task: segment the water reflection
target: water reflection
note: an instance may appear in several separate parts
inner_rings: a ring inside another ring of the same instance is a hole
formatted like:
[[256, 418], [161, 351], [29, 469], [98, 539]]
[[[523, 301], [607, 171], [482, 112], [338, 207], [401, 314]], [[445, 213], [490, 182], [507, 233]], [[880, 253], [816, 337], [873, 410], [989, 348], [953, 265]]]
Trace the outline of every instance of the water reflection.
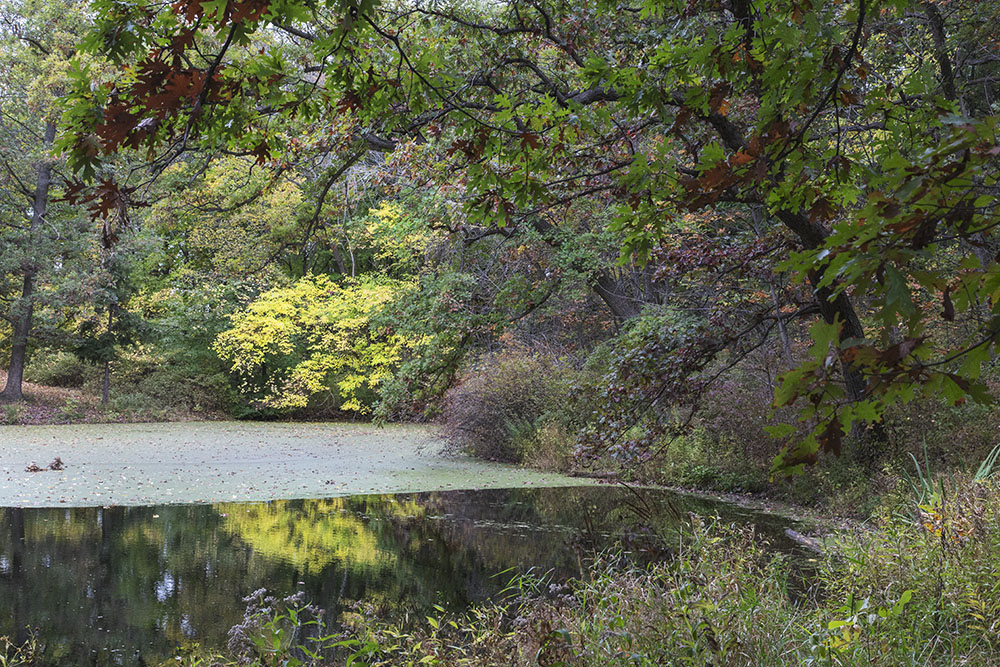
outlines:
[[304, 589], [310, 601], [328, 610], [328, 619], [355, 601], [373, 602], [387, 614], [426, 610], [434, 603], [457, 609], [496, 593], [507, 581], [493, 575], [506, 569], [540, 567], [565, 578], [578, 573], [581, 551], [607, 545], [640, 515], [652, 515], [669, 524], [690, 511], [762, 523], [780, 537], [780, 526], [746, 512], [662, 493], [645, 496], [637, 513], [633, 494], [620, 488], [586, 487], [566, 489], [497, 490], [205, 505], [50, 509], [4, 508], [0, 538], [0, 633], [23, 640], [27, 627], [38, 627], [50, 664], [154, 664], [170, 657], [176, 645], [192, 639], [209, 646], [224, 645], [227, 630], [243, 618], [243, 597], [263, 586], [281, 595]]

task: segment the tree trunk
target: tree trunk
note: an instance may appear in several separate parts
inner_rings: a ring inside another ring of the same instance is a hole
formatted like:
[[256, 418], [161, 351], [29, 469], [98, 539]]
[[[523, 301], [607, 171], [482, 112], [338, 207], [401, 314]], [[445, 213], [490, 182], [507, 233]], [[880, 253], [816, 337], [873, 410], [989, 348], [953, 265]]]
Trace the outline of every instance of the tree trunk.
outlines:
[[[101, 406], [107, 406], [109, 399], [110, 387], [111, 363], [109, 359], [104, 362], [104, 368], [102, 386], [102, 395]], [[111, 332], [113, 325], [115, 308], [114, 308], [113, 304], [108, 307], [108, 332]]]
[[105, 406], [109, 403], [110, 381], [110, 361], [105, 361], [104, 366], [102, 386], [102, 394], [101, 405]]
[[[645, 304], [642, 300], [629, 296], [620, 283], [609, 271], [602, 270], [593, 277], [590, 286], [602, 301], [606, 304], [617, 321], [622, 322], [638, 316]], [[540, 217], [536, 216], [530, 219], [530, 224], [537, 232], [541, 234], [546, 243], [553, 247], [559, 247], [560, 241], [553, 235], [554, 225]]]
[[[821, 315], [828, 324], [838, 320], [842, 325], [840, 341], [855, 340], [859, 342], [865, 340], [865, 333], [850, 298], [843, 291], [832, 300], [833, 289], [829, 286], [820, 289], [816, 287], [821, 277], [821, 271], [812, 271], [809, 279], [813, 285]], [[822, 225], [815, 223], [802, 210], [778, 210], [775, 215], [782, 224], [796, 235], [804, 249], [814, 249], [820, 247], [825, 241], [828, 232]], [[863, 429], [854, 424], [851, 433], [859, 439], [858, 459], [869, 465], [876, 461], [882, 447], [887, 439], [884, 427], [880, 424], [873, 424], [869, 429]], [[727, 117], [714, 112], [709, 115], [708, 120], [728, 148], [733, 151], [745, 150], [747, 143], [740, 128]], [[844, 377], [847, 397], [852, 402], [863, 400], [866, 396], [868, 383], [862, 369], [850, 364], [843, 364], [842, 369]], [[764, 201], [756, 201], [754, 205], [763, 206]]]
[[[28, 341], [31, 330], [34, 304], [35, 280], [37, 273], [37, 258], [31, 256], [25, 265], [21, 297], [12, 314], [13, 318], [12, 346], [6, 385], [0, 396], [0, 401], [7, 402], [23, 401], [22, 387]], [[44, 154], [37, 167], [36, 179], [28, 246], [31, 250], [35, 245], [35, 238], [39, 231], [46, 215], [51, 181], [52, 167], [48, 154], [55, 138], [56, 128], [54, 122], [48, 122], [45, 127], [44, 142]]]
[[24, 276], [21, 298], [17, 305], [22, 310], [14, 313], [14, 321], [12, 335], [12, 345], [5, 388], [0, 394], [0, 402], [17, 402], [23, 400], [22, 386], [26, 357], [28, 337], [30, 332], [33, 311], [34, 277], [32, 272]]
[[[827, 323], [840, 322], [842, 326], [839, 338], [841, 342], [852, 340], [859, 342], [865, 340], [865, 332], [856, 311], [847, 294], [841, 292], [831, 299], [833, 292], [831, 286], [815, 288], [822, 276], [820, 272], [815, 271], [810, 274], [821, 316]], [[870, 467], [878, 461], [888, 437], [881, 423], [871, 424], [867, 429], [856, 423], [851, 426], [851, 434], [857, 446], [855, 460]], [[805, 247], [810, 249], [818, 247], [825, 238], [825, 230], [812, 222], [805, 214], [779, 210], [777, 217], [791, 230], [797, 234]], [[866, 399], [868, 383], [862, 369], [852, 364], [842, 364], [847, 398], [853, 403]]]
[[787, 367], [792, 368], [795, 364], [791, 343], [784, 320], [781, 316], [781, 304], [778, 298], [774, 279], [772, 275], [769, 279], [770, 293], [775, 310], [779, 335]]
[[957, 102], [963, 114], [967, 114], [966, 105], [959, 95], [951, 62], [947, 47], [947, 43], [944, 20], [937, 6], [931, 2], [922, 2], [922, 7], [928, 22], [928, 26], [935, 48], [935, 58], [938, 65], [943, 93], [947, 99]]
[[346, 275], [346, 266], [341, 252], [338, 246], [335, 243], [331, 245], [331, 250], [334, 262], [339, 274]]
[[641, 312], [643, 304], [640, 300], [627, 296], [620, 288], [619, 281], [615, 280], [607, 271], [602, 271], [591, 284], [592, 290], [603, 300], [617, 320], [624, 321], [638, 316]]

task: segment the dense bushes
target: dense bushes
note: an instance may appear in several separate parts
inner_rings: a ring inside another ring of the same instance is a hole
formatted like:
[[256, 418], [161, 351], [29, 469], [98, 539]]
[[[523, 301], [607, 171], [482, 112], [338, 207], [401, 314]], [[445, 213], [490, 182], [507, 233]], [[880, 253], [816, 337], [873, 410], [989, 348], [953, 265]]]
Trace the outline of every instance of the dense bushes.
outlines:
[[[229, 381], [222, 365], [212, 354], [184, 355], [173, 349], [161, 350], [146, 346], [125, 352], [121, 361], [113, 365], [112, 392], [112, 401], [139, 403], [145, 402], [147, 407], [180, 408], [191, 410], [222, 410], [229, 406], [230, 396]], [[86, 383], [90, 390], [99, 391], [97, 380]]]
[[[110, 408], [113, 412], [138, 416], [143, 413], [175, 411], [179, 409], [194, 412], [217, 412], [227, 410], [233, 402], [229, 379], [222, 364], [210, 351], [206, 353], [188, 352], [170, 348], [163, 349], [149, 345], [141, 345], [123, 352], [120, 360], [112, 363]], [[87, 363], [62, 350], [43, 350], [36, 353], [27, 367], [26, 380], [44, 386], [85, 390], [82, 398], [100, 396], [103, 370], [101, 366]]]
[[446, 433], [454, 444], [473, 455], [490, 460], [526, 463], [550, 469], [566, 470], [574, 464], [573, 457], [580, 433], [599, 407], [599, 386], [605, 371], [606, 356], [599, 348], [583, 360], [570, 354], [558, 354], [542, 348], [511, 347], [499, 352], [484, 356], [460, 378], [459, 384], [449, 391], [444, 402], [443, 417]]
[[33, 355], [25, 370], [25, 380], [29, 382], [48, 386], [70, 388], [81, 388], [89, 377], [96, 375], [93, 367], [80, 360], [69, 352], [61, 350], [42, 350]]
[[444, 407], [444, 421], [449, 438], [461, 448], [478, 457], [496, 461], [518, 462], [524, 459], [527, 444], [541, 427], [543, 419], [551, 418], [571, 400], [571, 371], [551, 356], [520, 350], [484, 356], [447, 395]]

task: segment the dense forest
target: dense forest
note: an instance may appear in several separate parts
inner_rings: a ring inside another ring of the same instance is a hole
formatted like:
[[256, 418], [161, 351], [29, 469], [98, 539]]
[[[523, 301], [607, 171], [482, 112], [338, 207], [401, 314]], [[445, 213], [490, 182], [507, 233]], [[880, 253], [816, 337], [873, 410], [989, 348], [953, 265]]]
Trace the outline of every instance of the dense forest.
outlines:
[[[998, 433], [996, 344], [1000, 333], [1000, 135], [1000, 4], [967, 0], [641, 0], [629, 2], [370, 0], [4, 0], [0, 9], [0, 340], [6, 372], [2, 416], [8, 424], [216, 418], [440, 423], [456, 446], [483, 459], [649, 483], [768, 494], [846, 515], [867, 516], [907, 483], [942, 502], [932, 472], [986, 479]], [[982, 521], [997, 502], [955, 492]], [[848, 591], [843, 571], [831, 590]]]
[[995, 318], [997, 19], [991, 3], [652, 3], [637, 5], [277, 3], [9, 3], [4, 7], [3, 214], [4, 338], [10, 350], [4, 400], [19, 401], [24, 379], [52, 386], [94, 386], [111, 416], [149, 406], [263, 418], [349, 415], [380, 420], [436, 419], [444, 412], [457, 437], [489, 457], [518, 460], [533, 443], [555, 458], [575, 454], [638, 463], [694, 431], [730, 456], [776, 456], [771, 472], [794, 471], [846, 446], [853, 461], [872, 467], [910, 444], [912, 415], [960, 415], [954, 429], [982, 419], [989, 404]]
[[637, 465], [695, 433], [707, 459], [750, 457], [774, 473], [797, 471], [828, 451], [870, 468], [912, 447], [914, 434], [937, 436], [933, 423], [971, 431], [989, 417], [996, 302], [997, 18], [991, 3], [685, 3], [612, 4], [280, 3], [247, 0], [225, 3], [10, 2], [3, 8], [3, 336], [10, 351], [4, 400], [19, 401], [23, 383], [94, 387], [111, 417], [143, 410], [213, 412], [256, 418], [346, 416], [384, 420], [445, 419], [458, 439], [489, 458], [601, 459]]

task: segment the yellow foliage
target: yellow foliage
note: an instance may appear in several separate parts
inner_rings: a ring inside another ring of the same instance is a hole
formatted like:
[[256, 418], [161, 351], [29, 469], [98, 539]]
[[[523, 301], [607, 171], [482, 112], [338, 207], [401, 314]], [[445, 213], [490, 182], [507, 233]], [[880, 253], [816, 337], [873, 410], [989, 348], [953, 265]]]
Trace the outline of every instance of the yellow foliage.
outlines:
[[241, 391], [259, 399], [264, 406], [280, 409], [304, 408], [313, 396], [329, 391], [342, 410], [368, 412], [366, 396], [394, 372], [403, 350], [412, 343], [390, 331], [374, 332], [369, 329], [370, 317], [407, 287], [406, 283], [386, 279], [353, 281], [338, 286], [325, 275], [307, 276], [290, 286], [270, 290], [232, 317], [232, 326], [217, 337], [213, 347], [221, 358], [231, 363], [231, 371], [241, 379]]
[[268, 558], [284, 561], [307, 573], [317, 574], [335, 562], [349, 568], [385, 569], [394, 565], [395, 557], [392, 553], [378, 549], [376, 536], [366, 524], [354, 514], [346, 511], [346, 501], [342, 498], [298, 501], [275, 501], [253, 505], [227, 504], [216, 506], [220, 513], [228, 514], [223, 525], [227, 531], [238, 536], [258, 553]]
[[407, 215], [402, 206], [394, 202], [383, 202], [376, 208], [370, 209], [365, 231], [373, 244], [375, 260], [383, 265], [399, 265], [403, 267], [412, 267], [425, 253], [433, 235], [431, 231], [419, 216]]

